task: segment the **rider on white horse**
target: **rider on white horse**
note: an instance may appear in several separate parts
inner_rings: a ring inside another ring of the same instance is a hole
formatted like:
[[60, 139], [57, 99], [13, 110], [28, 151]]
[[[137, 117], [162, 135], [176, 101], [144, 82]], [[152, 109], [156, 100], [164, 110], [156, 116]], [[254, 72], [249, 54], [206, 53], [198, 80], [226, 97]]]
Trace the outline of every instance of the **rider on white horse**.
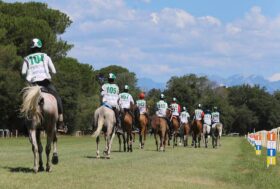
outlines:
[[51, 81], [51, 76], [50, 71], [52, 74], [56, 74], [56, 70], [53, 63], [51, 59], [46, 53], [41, 53], [41, 49], [43, 45], [41, 40], [37, 38], [33, 38], [35, 39], [32, 39], [31, 50], [31, 54], [30, 54], [24, 58], [24, 60], [21, 73], [23, 74], [21, 75], [26, 75], [26, 80], [32, 85], [38, 85], [46, 88], [48, 92], [55, 96], [56, 100], [57, 100], [58, 110], [59, 115], [58, 128], [66, 132], [67, 129], [65, 130], [63, 120], [63, 112], [62, 101], [55, 88], [52, 84]]
[[209, 134], [210, 133], [212, 120], [211, 112], [208, 108], [205, 112], [203, 120], [204, 122], [203, 127], [203, 131], [205, 131], [205, 134]]
[[119, 98], [119, 89], [118, 85], [114, 83], [116, 78], [115, 74], [113, 73], [109, 73], [108, 79], [108, 83], [103, 84], [101, 88], [102, 92], [101, 90], [102, 101], [103, 105], [114, 110], [118, 129], [119, 132], [122, 132], [121, 123], [119, 115], [119, 104], [118, 106]]

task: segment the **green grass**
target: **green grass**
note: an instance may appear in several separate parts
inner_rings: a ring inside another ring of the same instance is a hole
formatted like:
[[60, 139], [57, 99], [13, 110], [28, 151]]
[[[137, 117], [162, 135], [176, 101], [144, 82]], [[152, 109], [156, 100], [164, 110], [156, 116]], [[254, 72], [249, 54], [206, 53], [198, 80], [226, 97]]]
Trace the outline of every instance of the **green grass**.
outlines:
[[[165, 152], [159, 152], [155, 151], [154, 139], [149, 137], [144, 150], [138, 149], [138, 141], [134, 145], [134, 152], [130, 153], [117, 152], [118, 146], [116, 137], [113, 144], [113, 151], [109, 160], [105, 159], [95, 159], [96, 144], [94, 139], [90, 137], [59, 137], [59, 164], [54, 166], [51, 173], [44, 172], [36, 174], [31, 172], [33, 164], [33, 156], [29, 142], [27, 138], [9, 139], [0, 139], [0, 188], [58, 188], [62, 189], [93, 188], [159, 188], [201, 188], [205, 189], [212, 188], [224, 188], [228, 189], [239, 188], [280, 188], [280, 169], [278, 165], [267, 169], [265, 162], [266, 158], [264, 154], [258, 158], [255, 154], [254, 150], [244, 138], [232, 138], [226, 137], [222, 139], [222, 147], [218, 149], [208, 149], [202, 148], [198, 149], [179, 147], [173, 148], [168, 146]], [[43, 141], [45, 145], [45, 139]]]

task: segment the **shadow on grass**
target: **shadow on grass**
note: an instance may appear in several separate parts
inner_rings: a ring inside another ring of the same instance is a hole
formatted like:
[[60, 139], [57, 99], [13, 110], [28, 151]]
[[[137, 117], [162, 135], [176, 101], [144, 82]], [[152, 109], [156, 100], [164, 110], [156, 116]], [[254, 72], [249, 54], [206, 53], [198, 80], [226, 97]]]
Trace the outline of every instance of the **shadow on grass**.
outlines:
[[33, 169], [25, 167], [3, 167], [3, 168], [8, 170], [13, 173], [32, 173], [35, 171]]
[[102, 156], [99, 158], [98, 158], [95, 156], [83, 156], [84, 158], [93, 159], [106, 159], [106, 158]]

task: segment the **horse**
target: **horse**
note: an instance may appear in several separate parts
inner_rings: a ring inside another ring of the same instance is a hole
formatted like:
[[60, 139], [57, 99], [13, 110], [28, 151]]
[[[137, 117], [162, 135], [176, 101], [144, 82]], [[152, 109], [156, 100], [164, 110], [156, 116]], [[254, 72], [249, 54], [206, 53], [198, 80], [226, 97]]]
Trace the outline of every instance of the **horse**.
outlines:
[[203, 135], [202, 136], [204, 140], [205, 146], [206, 149], [208, 146], [208, 136], [210, 136], [211, 128], [211, 126], [207, 124], [204, 124], [203, 127]]
[[212, 135], [211, 133], [212, 137], [212, 144], [213, 148], [216, 148], [218, 145], [218, 143], [220, 147], [221, 146], [220, 139], [221, 138], [223, 125], [220, 123], [216, 123], [212, 125], [211, 131]]
[[139, 136], [140, 148], [143, 149], [144, 147], [145, 142], [146, 138], [147, 128], [148, 130], [148, 124], [149, 120], [148, 119], [148, 115], [144, 114], [140, 114], [138, 121], [139, 123], [139, 127], [140, 131], [139, 132]]
[[[162, 117], [157, 117], [159, 116], [155, 115], [152, 118], [152, 127], [154, 131], [154, 136], [156, 144], [156, 150], [159, 151], [165, 151], [166, 142], [168, 133], [168, 125], [166, 119]], [[160, 144], [159, 146], [158, 144], [158, 140], [157, 135], [159, 135], [160, 140]], [[160, 149], [159, 147], [160, 146]]]
[[124, 136], [123, 137], [123, 142], [124, 152], [131, 152], [133, 151], [132, 147], [133, 139], [132, 133], [133, 117], [129, 111], [126, 111], [122, 112], [122, 122], [123, 134], [117, 133], [117, 134], [119, 141], [119, 151], [121, 151], [121, 140], [120, 135]]
[[105, 149], [103, 152], [105, 158], [110, 159], [110, 156], [112, 144], [115, 134], [115, 128], [116, 120], [114, 111], [111, 108], [104, 105], [101, 106], [95, 110], [94, 117], [94, 128], [96, 129], [94, 133], [93, 132], [92, 137], [96, 137], [97, 150], [96, 151], [96, 158], [100, 158], [99, 147], [99, 137], [100, 133], [104, 127], [105, 131], [104, 135], [105, 137]]
[[190, 133], [190, 128], [191, 130], [189, 123], [187, 122], [185, 123], [181, 123], [182, 136], [181, 134], [182, 139], [181, 140], [183, 141], [184, 147], [188, 146], [188, 137]]
[[193, 142], [196, 149], [198, 144], [198, 147], [200, 147], [200, 143], [203, 130], [202, 126], [202, 122], [201, 120], [197, 120], [195, 119], [192, 121], [191, 128], [193, 138]]
[[173, 134], [172, 132], [173, 138], [173, 149], [176, 145], [177, 147], [177, 139], [180, 135], [179, 131], [180, 125], [178, 118], [176, 116], [172, 116], [171, 118], [171, 122], [173, 129]]
[[39, 171], [44, 171], [42, 156], [43, 147], [42, 146], [40, 136], [41, 130], [45, 130], [47, 135], [46, 154], [47, 158], [46, 169], [47, 173], [51, 171], [50, 159], [49, 157], [51, 150], [51, 145], [53, 142], [53, 148], [54, 146], [52, 160], [53, 165], [58, 163], [57, 143], [56, 130], [56, 126], [58, 119], [57, 99], [50, 93], [42, 92], [41, 87], [37, 86], [31, 86], [23, 88], [23, 102], [20, 111], [21, 115], [25, 118], [27, 125], [29, 136], [30, 143], [32, 144], [32, 149], [34, 157], [34, 165], [33, 169], [36, 174]]

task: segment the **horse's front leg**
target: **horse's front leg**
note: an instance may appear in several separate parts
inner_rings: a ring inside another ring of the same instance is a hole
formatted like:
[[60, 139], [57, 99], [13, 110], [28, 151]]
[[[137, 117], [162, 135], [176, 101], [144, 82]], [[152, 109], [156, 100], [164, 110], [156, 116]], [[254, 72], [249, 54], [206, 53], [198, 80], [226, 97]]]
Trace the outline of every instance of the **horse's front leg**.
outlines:
[[202, 133], [199, 133], [198, 138], [198, 146], [200, 149], [200, 144], [202, 136]]
[[51, 150], [51, 145], [53, 141], [54, 137], [54, 130], [50, 131], [47, 131], [47, 142], [45, 151], [46, 151], [47, 160], [46, 167], [46, 171], [49, 172], [51, 171], [50, 161], [50, 157], [49, 157]]
[[41, 134], [40, 130], [37, 130], [36, 133], [36, 138], [38, 146], [39, 161], [39, 167], [38, 171], [41, 172], [39, 171], [44, 171], [43, 163], [42, 159], [42, 155], [43, 147], [41, 142], [40, 135]]
[[36, 130], [34, 129], [30, 129], [29, 132], [29, 139], [32, 145], [32, 149], [34, 157], [34, 167], [33, 169], [36, 174], [38, 171], [38, 155], [39, 157], [38, 151], [38, 147], [36, 137]]

